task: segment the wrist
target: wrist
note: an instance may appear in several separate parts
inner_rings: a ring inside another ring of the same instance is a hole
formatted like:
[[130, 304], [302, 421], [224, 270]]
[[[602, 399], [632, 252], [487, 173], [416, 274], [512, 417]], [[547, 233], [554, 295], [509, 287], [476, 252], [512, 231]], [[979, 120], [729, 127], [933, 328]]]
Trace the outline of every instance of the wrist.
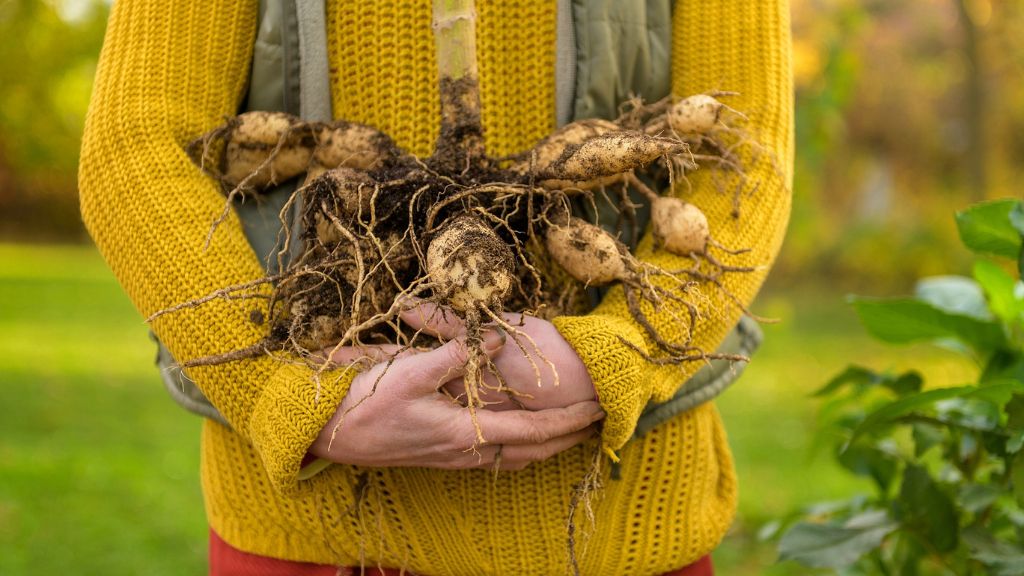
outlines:
[[598, 401], [606, 414], [602, 430], [602, 441], [605, 452], [610, 454], [619, 449], [631, 438], [639, 417], [651, 396], [652, 388], [645, 379], [646, 361], [642, 356], [643, 340], [635, 326], [630, 322], [619, 317], [601, 314], [590, 314], [583, 316], [563, 316], [554, 319], [553, 324], [576, 352], [589, 375]]

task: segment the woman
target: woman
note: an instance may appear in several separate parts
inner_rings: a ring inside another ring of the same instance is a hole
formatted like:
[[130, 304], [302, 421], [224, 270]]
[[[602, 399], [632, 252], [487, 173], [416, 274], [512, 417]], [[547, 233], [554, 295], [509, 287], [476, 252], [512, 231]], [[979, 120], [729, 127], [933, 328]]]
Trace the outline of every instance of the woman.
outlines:
[[[592, 424], [600, 419], [600, 447], [619, 467], [593, 500], [593, 524], [577, 520], [576, 559], [581, 574], [665, 574], [699, 562], [720, 542], [734, 515], [737, 488], [722, 425], [712, 403], [679, 415], [631, 442], [637, 421], [646, 404], [667, 400], [700, 363], [677, 368], [654, 365], [639, 352], [650, 346], [626, 309], [622, 292], [612, 289], [593, 312], [532, 325], [559, 371], [561, 387], [543, 387], [536, 409], [481, 413], [488, 444], [474, 452], [468, 414], [440, 398], [436, 382], [459, 364], [458, 339], [438, 350], [405, 358], [390, 369], [375, 395], [347, 416], [330, 443], [339, 416], [362, 397], [382, 367], [358, 374], [343, 365], [315, 381], [309, 368], [267, 357], [191, 370], [190, 374], [230, 426], [207, 422], [202, 436], [202, 480], [211, 532], [211, 573], [267, 561], [272, 572], [363, 565], [402, 568], [418, 574], [557, 574], [567, 571], [567, 518], [571, 495], [592, 464]], [[498, 156], [523, 151], [567, 118], [606, 114], [637, 84], [651, 100], [662, 85], [678, 96], [717, 89], [740, 92], [730, 104], [750, 117], [744, 129], [757, 144], [745, 170], [750, 185], [738, 198], [698, 172], [683, 195], [706, 212], [716, 239], [726, 246], [751, 249], [744, 262], [761, 267], [756, 273], [726, 277], [725, 288], [741, 302], [750, 303], [779, 247], [789, 212], [792, 145], [788, 12], [786, 1], [701, 0], [555, 3], [548, 0], [479, 3], [478, 40], [483, 119], [489, 153]], [[190, 165], [182, 146], [239, 109], [247, 90], [260, 10], [256, 2], [124, 0], [114, 4], [86, 129], [80, 180], [83, 216], [95, 242], [143, 315], [265, 274], [234, 214], [204, 246], [211, 222], [224, 203], [217, 185]], [[436, 137], [438, 99], [429, 1], [407, 2], [327, 2], [324, 18], [332, 116], [377, 126], [414, 154], [428, 155]], [[152, 327], [176, 358], [195, 358], [248, 345], [261, 337], [261, 327], [249, 321], [253, 301], [227, 300], [160, 317]], [[706, 313], [697, 321], [695, 344], [712, 351], [741, 313], [724, 297], [697, 301]], [[301, 473], [312, 455], [339, 463], [315, 474]], [[670, 267], [672, 261], [652, 254], [648, 238], [637, 255]], [[492, 334], [487, 346], [497, 359], [504, 354], [501, 338]], [[565, 82], [565, 40], [576, 55]], [[455, 335], [459, 327], [430, 324], [428, 330]], [[667, 331], [687, 330], [658, 318]], [[491, 473], [494, 463], [518, 471]], [[503, 355], [514, 371], [517, 353]], [[296, 18], [316, 4], [302, 2]]]

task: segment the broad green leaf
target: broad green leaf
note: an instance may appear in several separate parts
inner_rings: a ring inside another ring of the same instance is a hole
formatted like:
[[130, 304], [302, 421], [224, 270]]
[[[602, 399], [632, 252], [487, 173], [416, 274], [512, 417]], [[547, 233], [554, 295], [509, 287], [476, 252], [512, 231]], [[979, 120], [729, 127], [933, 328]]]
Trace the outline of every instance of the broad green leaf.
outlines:
[[968, 316], [985, 321], [992, 319], [982, 288], [975, 280], [961, 276], [935, 276], [920, 279], [915, 286], [915, 296], [920, 300], [924, 301], [941, 310], [953, 314]]
[[841, 465], [856, 475], [868, 477], [873, 480], [882, 494], [886, 494], [899, 468], [899, 460], [887, 451], [874, 446], [854, 445], [841, 452], [837, 458]]
[[989, 569], [988, 573], [992, 576], [1018, 576], [1024, 573], [1024, 548], [1010, 543], [997, 540], [989, 531], [979, 526], [973, 526], [964, 530], [963, 535], [964, 540], [970, 549], [972, 558], [982, 563]]
[[938, 552], [947, 552], [956, 548], [959, 536], [959, 521], [956, 509], [951, 499], [939, 487], [924, 468], [908, 464], [905, 470], [899, 496], [895, 504], [896, 518], [904, 529], [908, 529], [921, 536]]
[[1024, 237], [1024, 201], [1018, 201], [1009, 214], [1011, 225]]
[[896, 376], [890, 374], [878, 373], [862, 366], [850, 365], [842, 372], [834, 377], [823, 387], [812, 395], [818, 397], [832, 394], [849, 385], [858, 390], [881, 385], [893, 391], [898, 395], [902, 395], [920, 390], [923, 384], [923, 380], [920, 374], [915, 371], [906, 372]]
[[912, 436], [915, 446], [914, 455], [918, 458], [934, 446], [942, 443], [945, 439], [945, 434], [942, 429], [931, 424], [921, 423], [917, 422], [912, 425]]
[[1014, 457], [1012, 464], [1010, 477], [1013, 488], [1013, 492], [1019, 504], [1024, 508], [1024, 453], [1019, 452]]
[[958, 502], [961, 508], [973, 513], [977, 513], [993, 504], [1004, 492], [998, 485], [992, 484], [978, 484], [972, 483], [960, 487], [957, 497]]
[[1020, 255], [1022, 242], [1021, 234], [1010, 220], [1010, 212], [1018, 205], [1020, 201], [1011, 199], [986, 202], [973, 205], [956, 215], [956, 221], [961, 240], [972, 251], [1017, 259]]
[[878, 409], [867, 416], [854, 431], [846, 446], [852, 445], [854, 441], [864, 434], [888, 423], [898, 417], [922, 408], [929, 407], [942, 400], [973, 396], [990, 399], [994, 397], [1007, 396], [1016, 392], [1024, 391], [1024, 382], [1008, 380], [994, 383], [983, 387], [973, 386], [954, 387], [929, 390], [903, 397]]
[[852, 302], [862, 322], [870, 333], [881, 340], [896, 343], [906, 343], [923, 340], [936, 340], [946, 338], [955, 338], [969, 345], [979, 352], [989, 352], [1003, 347], [1006, 343], [1004, 332], [1000, 324], [959, 314], [953, 314], [939, 309], [924, 301], [909, 298], [883, 299], [854, 298]]
[[997, 265], [989, 261], [980, 260], [975, 263], [973, 274], [978, 283], [984, 291], [989, 307], [994, 314], [1005, 322], [1011, 322], [1017, 320], [1024, 311], [1024, 301], [1017, 298], [1017, 281], [1009, 274]]
[[961, 387], [947, 388], [930, 390], [901, 398], [884, 406], [868, 415], [854, 431], [847, 444], [848, 448], [862, 435], [875, 429], [880, 426], [886, 425], [894, 419], [918, 409], [931, 406], [938, 401], [968, 394], [977, 389], [973, 386], [965, 386]]
[[964, 428], [977, 431], [992, 431], [1000, 425], [1000, 405], [986, 399], [976, 397], [982, 393], [982, 389], [978, 388], [972, 397], [958, 397], [936, 402], [935, 406], [937, 419]]
[[864, 555], [878, 548], [886, 536], [895, 530], [897, 526], [885, 511], [870, 511], [852, 518], [843, 524], [815, 524], [802, 522], [794, 525], [783, 536], [779, 545], [779, 560], [794, 560], [806, 566], [838, 569], [852, 565]]

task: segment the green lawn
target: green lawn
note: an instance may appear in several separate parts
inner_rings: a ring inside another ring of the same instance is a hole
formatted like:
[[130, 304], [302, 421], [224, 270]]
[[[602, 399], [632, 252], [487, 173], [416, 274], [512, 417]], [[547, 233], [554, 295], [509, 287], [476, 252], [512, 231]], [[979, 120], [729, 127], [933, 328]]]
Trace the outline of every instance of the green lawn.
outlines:
[[[166, 396], [152, 363], [153, 351], [144, 324], [94, 249], [87, 247], [35, 247], [0, 245], [0, 446], [0, 575], [77, 573], [115, 575], [204, 574], [206, 531], [198, 482], [198, 420], [180, 411]], [[810, 290], [799, 293], [773, 293], [770, 286], [755, 311], [783, 321], [766, 327], [767, 341], [742, 379], [720, 400], [741, 478], [740, 517], [715, 559], [720, 574], [807, 574], [804, 568], [774, 564], [773, 545], [758, 542], [755, 535], [761, 524], [805, 502], [839, 497], [863, 486], [833, 471], [826, 455], [811, 456], [816, 404], [807, 395], [850, 360], [895, 370], [925, 359], [934, 382], [950, 382], [966, 375], [967, 366], [947, 363], [941, 354], [928, 348], [888, 349], [868, 342], [839, 295]]]
[[153, 350], [146, 327], [94, 249], [87, 247], [38, 248], [0, 246], [0, 430], [0, 575], [55, 574], [204, 574], [206, 533], [197, 478], [199, 421], [180, 412], [167, 398], [152, 364]]

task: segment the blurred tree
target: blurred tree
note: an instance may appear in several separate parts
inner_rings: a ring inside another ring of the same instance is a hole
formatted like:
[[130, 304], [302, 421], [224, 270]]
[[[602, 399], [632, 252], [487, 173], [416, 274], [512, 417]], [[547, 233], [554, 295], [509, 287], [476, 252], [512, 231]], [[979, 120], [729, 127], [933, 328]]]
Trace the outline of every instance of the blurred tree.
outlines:
[[832, 284], [861, 291], [888, 291], [908, 287], [916, 277], [969, 266], [956, 249], [956, 232], [944, 216], [951, 206], [983, 198], [1019, 194], [1024, 158], [1024, 3], [986, 0], [793, 0], [794, 59], [797, 95], [797, 161], [793, 223], [774, 281], [806, 281], [810, 275], [827, 276]]
[[34, 238], [81, 237], [81, 227], [77, 214], [76, 175], [81, 133], [97, 59], [107, 18], [108, 4], [100, 0], [0, 0], [0, 237], [8, 238], [29, 236]]
[[[975, 198], [1020, 195], [1019, 183], [1024, 175], [1024, 1], [998, 2], [991, 0], [792, 0], [797, 111], [797, 163], [792, 224], [774, 282], [805, 282], [821, 275], [844, 289], [881, 292], [907, 288], [916, 277], [951, 270], [965, 270], [968, 261], [947, 262], [957, 252], [955, 231], [946, 218], [950, 206], [963, 205]], [[0, 238], [84, 238], [78, 218], [75, 179], [80, 134], [109, 6], [105, 0], [0, 0]]]
[[983, 68], [984, 62], [980, 54], [979, 43], [979, 24], [987, 22], [991, 15], [991, 4], [986, 0], [955, 0], [963, 36], [962, 48], [967, 70], [965, 82], [965, 108], [967, 120], [967, 155], [972, 192], [971, 199], [977, 201], [984, 199], [987, 189], [986, 148], [988, 144], [986, 133], [984, 74]]

